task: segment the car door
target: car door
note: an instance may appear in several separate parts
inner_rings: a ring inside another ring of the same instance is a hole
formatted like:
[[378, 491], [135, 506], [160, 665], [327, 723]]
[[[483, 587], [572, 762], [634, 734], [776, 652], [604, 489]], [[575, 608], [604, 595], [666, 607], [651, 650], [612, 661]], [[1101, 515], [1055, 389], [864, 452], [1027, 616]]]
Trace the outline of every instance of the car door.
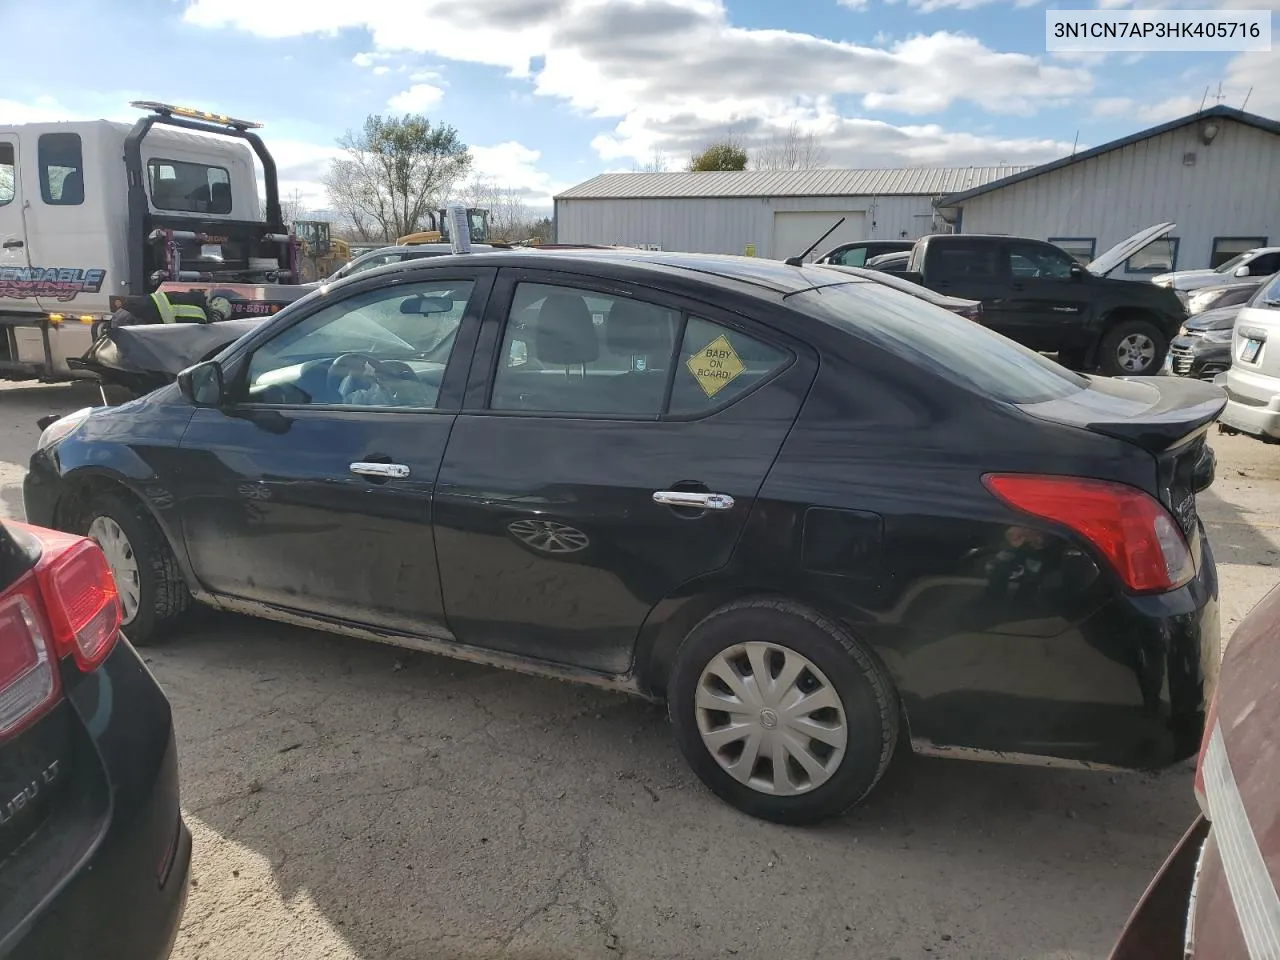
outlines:
[[1011, 239], [1002, 246], [1009, 277], [1008, 293], [1000, 308], [1002, 333], [1033, 349], [1050, 351], [1077, 345], [1082, 337], [1088, 309], [1088, 302], [1082, 273], [1073, 272], [1074, 259], [1052, 245]]
[[817, 369], [812, 351], [753, 318], [664, 294], [660, 289], [572, 274], [510, 268], [502, 271], [482, 329], [464, 407], [450, 437], [435, 494], [435, 528], [447, 624], [460, 641], [614, 675], [627, 671], [639, 627], [660, 599], [727, 564], [756, 497]]
[[431, 496], [442, 456], [459, 407], [472, 348], [494, 275], [493, 270], [456, 266], [441, 272], [418, 271], [357, 282], [334, 299], [320, 298], [285, 327], [273, 327], [225, 362], [230, 403], [222, 409], [198, 409], [180, 444], [180, 512], [188, 556], [202, 588], [227, 597], [410, 634], [445, 635], [431, 520]]
[[931, 289], [949, 296], [981, 301], [983, 305], [981, 322], [1003, 334], [1010, 320], [1007, 314], [1005, 300], [1008, 294], [1008, 279], [1007, 262], [1001, 255], [999, 241], [959, 237], [955, 238], [935, 238], [928, 243], [925, 253], [925, 283]]
[[28, 266], [25, 231], [23, 219], [19, 155], [19, 140], [16, 134], [8, 132], [0, 132], [0, 297], [15, 295], [23, 296], [15, 280], [18, 275], [16, 271]]

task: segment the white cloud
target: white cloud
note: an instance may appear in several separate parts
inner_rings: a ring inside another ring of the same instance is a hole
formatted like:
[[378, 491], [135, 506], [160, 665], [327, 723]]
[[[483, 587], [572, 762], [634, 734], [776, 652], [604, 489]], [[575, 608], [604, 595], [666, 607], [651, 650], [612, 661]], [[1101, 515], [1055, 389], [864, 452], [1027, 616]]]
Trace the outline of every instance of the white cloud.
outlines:
[[[1022, 114], [1090, 92], [1093, 78], [1085, 68], [1018, 53], [1000, 53], [969, 36], [945, 32], [911, 36], [881, 47], [835, 41], [794, 31], [734, 27], [722, 0], [488, 0], [480, 5], [434, 0], [352, 4], [344, 0], [194, 0], [184, 14], [191, 24], [235, 28], [270, 37], [366, 30], [376, 52], [412, 52], [504, 68], [513, 77], [528, 79], [535, 94], [557, 99], [590, 116], [618, 119], [614, 132], [596, 141], [607, 159], [623, 155], [644, 159], [655, 145], [672, 151], [719, 128], [763, 129], [794, 116], [850, 131], [876, 132], [876, 149], [895, 140], [905, 149], [917, 147], [920, 127], [896, 128], [840, 118], [821, 97], [860, 97], [863, 108], [923, 115], [967, 101], [994, 113]], [[971, 4], [977, 0], [916, 0], [921, 3]], [[1013, 141], [988, 140], [997, 153]], [[968, 145], [971, 138], [956, 134], [953, 142]], [[880, 136], [882, 129], [897, 130], [897, 137]]]
[[570, 185], [555, 180], [551, 175], [539, 168], [541, 153], [514, 140], [490, 146], [475, 146], [470, 149], [474, 159], [472, 175], [478, 179], [488, 180], [500, 188], [517, 190], [531, 207], [543, 208], [551, 206], [551, 199], [555, 193]]
[[420, 113], [435, 105], [442, 99], [444, 92], [441, 88], [427, 83], [417, 83], [390, 98], [388, 102], [388, 107], [400, 113]]
[[857, 11], [862, 11], [866, 9], [868, 5], [868, 0], [837, 0], [838, 4], [843, 7]]
[[385, 75], [391, 72], [391, 68], [384, 65], [374, 67], [373, 71], [374, 75], [381, 76]]
[[355, 55], [352, 59], [352, 63], [359, 67], [366, 68], [373, 66], [375, 60], [373, 54], [366, 52], [362, 52]]

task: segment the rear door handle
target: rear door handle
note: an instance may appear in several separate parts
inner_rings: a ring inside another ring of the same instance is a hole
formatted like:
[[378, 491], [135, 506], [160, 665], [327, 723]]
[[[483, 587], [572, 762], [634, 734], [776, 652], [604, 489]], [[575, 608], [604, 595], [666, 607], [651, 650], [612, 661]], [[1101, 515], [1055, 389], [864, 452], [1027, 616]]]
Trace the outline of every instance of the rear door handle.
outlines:
[[358, 475], [383, 479], [404, 479], [410, 477], [410, 469], [406, 465], [394, 463], [366, 462], [352, 462], [349, 467], [350, 472]]
[[15, 240], [11, 239], [6, 241], [2, 244], [4, 249], [20, 248], [24, 246], [24, 242], [21, 240]]
[[671, 506], [713, 510], [730, 510], [735, 504], [734, 498], [726, 494], [685, 491], [658, 491], [653, 493], [652, 499], [656, 503]]

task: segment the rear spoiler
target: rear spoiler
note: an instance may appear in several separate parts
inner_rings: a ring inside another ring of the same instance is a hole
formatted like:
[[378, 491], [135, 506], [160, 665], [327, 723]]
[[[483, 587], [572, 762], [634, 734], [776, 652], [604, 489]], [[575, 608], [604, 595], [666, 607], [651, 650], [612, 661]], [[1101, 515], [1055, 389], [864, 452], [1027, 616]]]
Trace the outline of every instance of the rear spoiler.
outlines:
[[1135, 381], [1159, 389], [1159, 398], [1154, 405], [1133, 418], [1100, 420], [1087, 424], [1090, 430], [1130, 442], [1154, 454], [1164, 453], [1190, 441], [1216, 420], [1225, 408], [1227, 400], [1225, 393], [1220, 387], [1195, 379], [1159, 376], [1135, 378], [1121, 377], [1114, 379]]

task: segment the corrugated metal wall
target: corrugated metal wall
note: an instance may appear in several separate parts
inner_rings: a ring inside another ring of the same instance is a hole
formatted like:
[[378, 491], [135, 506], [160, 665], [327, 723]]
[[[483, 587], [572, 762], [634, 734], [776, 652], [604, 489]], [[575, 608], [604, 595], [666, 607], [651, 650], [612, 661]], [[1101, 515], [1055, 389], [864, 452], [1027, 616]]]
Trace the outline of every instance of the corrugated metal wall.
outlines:
[[[1167, 220], [1179, 224], [1171, 236], [1178, 237], [1177, 269], [1192, 269], [1208, 267], [1214, 237], [1267, 237], [1272, 245], [1280, 245], [1280, 137], [1234, 121], [1218, 119], [1219, 132], [1210, 146], [1203, 145], [1197, 123], [965, 201], [961, 226], [962, 233], [997, 233], [1041, 239], [1095, 237], [1097, 254], [1144, 227]], [[1193, 165], [1183, 162], [1186, 154], [1195, 154]], [[1123, 265], [1112, 276], [1125, 277]]]
[[666, 251], [743, 254], [747, 244], [754, 244], [757, 256], [768, 258], [791, 256], [800, 251], [772, 251], [774, 211], [831, 212], [834, 220], [843, 212], [858, 211], [866, 213], [867, 239], [913, 239], [934, 231], [933, 197], [891, 196], [877, 198], [859, 197], [680, 199], [558, 199], [555, 204], [556, 242], [634, 245], [654, 245]]

